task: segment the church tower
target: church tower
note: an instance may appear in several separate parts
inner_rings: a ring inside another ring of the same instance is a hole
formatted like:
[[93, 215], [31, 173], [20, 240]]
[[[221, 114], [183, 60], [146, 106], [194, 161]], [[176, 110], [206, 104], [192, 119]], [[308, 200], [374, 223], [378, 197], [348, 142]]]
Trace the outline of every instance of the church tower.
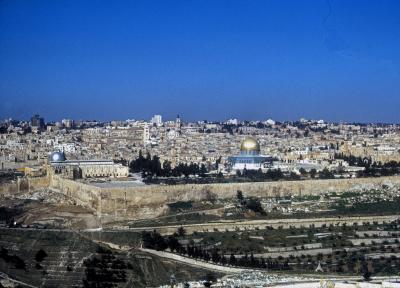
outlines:
[[175, 123], [175, 127], [177, 131], [180, 131], [181, 130], [182, 122], [181, 124], [181, 119], [178, 113]]
[[143, 128], [143, 145], [145, 145], [149, 143], [150, 139], [150, 130], [148, 124], [146, 123]]

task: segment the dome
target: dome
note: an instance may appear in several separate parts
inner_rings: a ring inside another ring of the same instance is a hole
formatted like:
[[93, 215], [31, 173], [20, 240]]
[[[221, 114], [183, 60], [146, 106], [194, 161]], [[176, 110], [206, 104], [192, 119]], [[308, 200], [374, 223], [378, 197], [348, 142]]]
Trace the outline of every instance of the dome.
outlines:
[[260, 150], [260, 146], [258, 142], [255, 138], [251, 137], [246, 137], [242, 142], [240, 148], [241, 151], [252, 152], [259, 152]]
[[60, 152], [56, 151], [58, 152], [53, 152], [50, 156], [50, 161], [53, 162], [61, 162], [66, 160], [65, 157], [64, 153]]

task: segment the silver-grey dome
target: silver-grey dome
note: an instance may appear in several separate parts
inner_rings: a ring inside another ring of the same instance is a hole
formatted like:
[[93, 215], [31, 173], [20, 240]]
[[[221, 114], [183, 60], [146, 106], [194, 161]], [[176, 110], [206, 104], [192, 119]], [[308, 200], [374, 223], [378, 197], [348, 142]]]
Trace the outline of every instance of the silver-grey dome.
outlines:
[[50, 157], [49, 157], [51, 162], [61, 162], [66, 160], [64, 153], [58, 151], [56, 152], [51, 153]]

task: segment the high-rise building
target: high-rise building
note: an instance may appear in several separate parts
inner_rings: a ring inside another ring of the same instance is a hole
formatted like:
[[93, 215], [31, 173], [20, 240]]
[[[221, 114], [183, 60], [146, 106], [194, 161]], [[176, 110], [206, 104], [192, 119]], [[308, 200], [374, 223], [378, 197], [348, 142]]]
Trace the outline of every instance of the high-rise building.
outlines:
[[64, 127], [68, 128], [72, 128], [74, 125], [74, 121], [70, 119], [62, 119], [62, 121], [61, 121]]
[[45, 126], [44, 119], [43, 117], [39, 117], [41, 116], [37, 114], [35, 115], [31, 118], [31, 126], [36, 128], [40, 130], [42, 130], [44, 127]]
[[230, 119], [225, 122], [227, 124], [234, 125], [238, 125], [239, 123], [238, 119], [234, 118], [236, 119]]
[[150, 119], [151, 124], [156, 124], [154, 125], [161, 126], [163, 124], [162, 120], [162, 116], [160, 115], [154, 115], [151, 119], [151, 121]]

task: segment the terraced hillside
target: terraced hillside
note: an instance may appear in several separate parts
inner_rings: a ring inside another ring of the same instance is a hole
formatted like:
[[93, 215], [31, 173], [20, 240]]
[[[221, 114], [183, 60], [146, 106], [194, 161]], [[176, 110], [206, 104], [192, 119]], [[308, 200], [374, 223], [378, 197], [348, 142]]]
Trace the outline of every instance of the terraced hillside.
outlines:
[[17, 229], [0, 228], [0, 271], [12, 278], [38, 287], [151, 287], [169, 283], [172, 274], [179, 282], [196, 279], [201, 279], [207, 274], [206, 270], [192, 268], [136, 250], [132, 250], [124, 252], [116, 251], [100, 246], [86, 237], [71, 231]]

